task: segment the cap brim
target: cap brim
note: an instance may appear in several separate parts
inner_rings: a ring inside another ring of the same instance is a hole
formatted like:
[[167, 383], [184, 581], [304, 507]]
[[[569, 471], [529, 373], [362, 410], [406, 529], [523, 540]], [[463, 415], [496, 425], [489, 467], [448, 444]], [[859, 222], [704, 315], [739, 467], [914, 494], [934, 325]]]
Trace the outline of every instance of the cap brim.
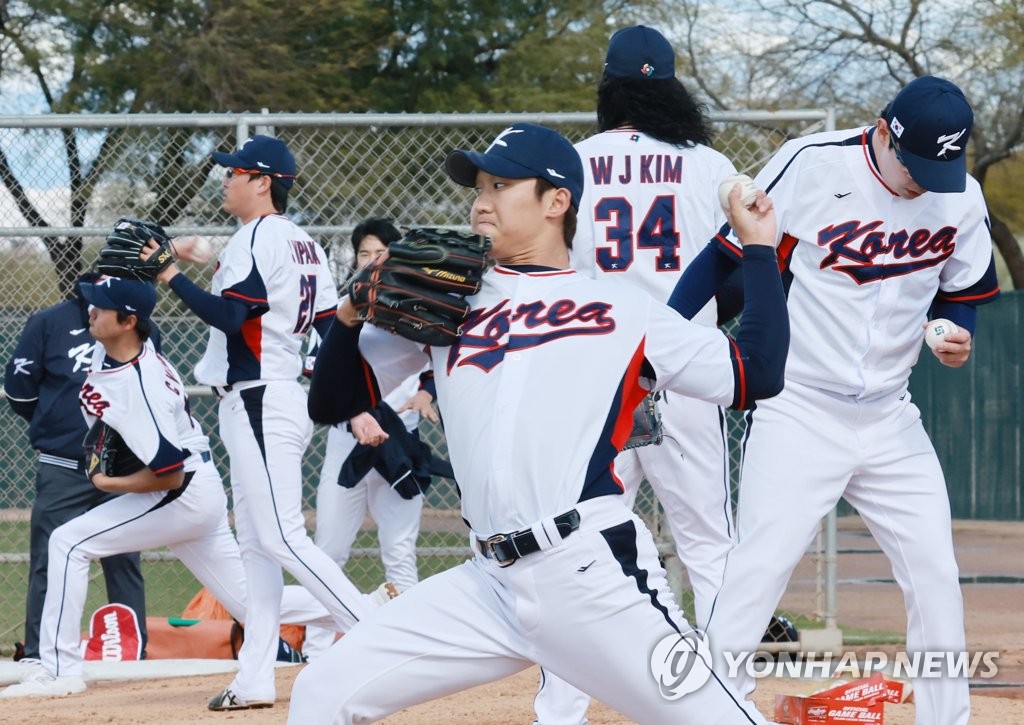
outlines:
[[967, 170], [966, 165], [966, 153], [950, 161], [927, 159], [910, 153], [901, 148], [901, 154], [903, 162], [914, 181], [923, 188], [930, 192], [941, 193], [960, 193], [965, 190]]
[[244, 160], [237, 155], [220, 152], [212, 152], [211, 157], [218, 165], [229, 168], [242, 168], [246, 169], [253, 168], [251, 163]]
[[78, 285], [84, 299], [91, 305], [100, 309], [111, 309], [115, 310], [120, 309], [120, 305], [114, 303], [106, 293], [104, 289], [93, 283], [83, 283]]
[[468, 187], [475, 187], [477, 172], [481, 170], [498, 177], [513, 179], [540, 177], [537, 171], [505, 158], [472, 151], [452, 151], [446, 158], [445, 167], [448, 174], [456, 183]]

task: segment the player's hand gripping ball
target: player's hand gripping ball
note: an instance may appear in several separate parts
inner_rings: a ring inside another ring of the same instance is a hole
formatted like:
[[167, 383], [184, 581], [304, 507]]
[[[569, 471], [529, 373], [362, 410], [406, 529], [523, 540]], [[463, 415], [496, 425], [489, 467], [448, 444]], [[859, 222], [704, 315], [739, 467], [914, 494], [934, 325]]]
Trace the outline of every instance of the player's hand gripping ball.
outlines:
[[925, 330], [925, 341], [928, 346], [933, 349], [941, 342], [946, 339], [949, 334], [954, 333], [959, 329], [957, 325], [949, 320], [941, 318], [937, 318], [927, 323]]
[[738, 182], [741, 186], [741, 201], [744, 206], [748, 208], [754, 204], [758, 190], [752, 178], [745, 174], [736, 174], [728, 177], [722, 181], [719, 187], [719, 197], [722, 208], [728, 211], [729, 207], [729, 194]]

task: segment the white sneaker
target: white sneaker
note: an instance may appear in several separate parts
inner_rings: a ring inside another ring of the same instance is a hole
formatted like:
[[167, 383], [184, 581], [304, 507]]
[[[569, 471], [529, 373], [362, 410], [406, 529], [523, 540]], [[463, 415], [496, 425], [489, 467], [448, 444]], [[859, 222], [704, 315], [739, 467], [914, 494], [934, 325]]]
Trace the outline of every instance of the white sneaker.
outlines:
[[19, 674], [18, 679], [19, 682], [24, 682], [36, 676], [43, 667], [40, 659], [33, 658], [23, 658], [17, 661]]
[[62, 696], [80, 693], [86, 690], [86, 685], [82, 677], [55, 677], [48, 672], [40, 665], [31, 672], [24, 676], [21, 683], [9, 686], [0, 692], [0, 698]]
[[372, 605], [376, 607], [382, 606], [399, 595], [399, 591], [394, 583], [388, 582], [384, 582], [373, 592], [367, 595]]

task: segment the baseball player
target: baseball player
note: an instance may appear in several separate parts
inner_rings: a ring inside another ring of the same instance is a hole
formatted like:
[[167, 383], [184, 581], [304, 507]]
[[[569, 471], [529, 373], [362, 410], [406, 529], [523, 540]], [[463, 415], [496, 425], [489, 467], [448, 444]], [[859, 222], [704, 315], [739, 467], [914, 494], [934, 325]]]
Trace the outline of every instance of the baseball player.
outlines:
[[[711, 128], [702, 110], [675, 75], [675, 52], [659, 31], [643, 26], [620, 29], [609, 42], [603, 76], [597, 94], [598, 134], [575, 145], [585, 167], [581, 214], [572, 248], [571, 265], [586, 275], [637, 286], [660, 302], [666, 302], [685, 268], [726, 220], [716, 192], [721, 181], [737, 172], [728, 158], [710, 148]], [[694, 596], [695, 625], [705, 627], [732, 542], [733, 524], [724, 416], [716, 405], [665, 391], [658, 404], [664, 433], [662, 444], [621, 451], [615, 463], [616, 472], [625, 487], [625, 503], [631, 508], [642, 481], [647, 478], [663, 507], [681, 561], [685, 564]], [[538, 724], [584, 722], [586, 700], [578, 700], [555, 677], [547, 677], [536, 701]], [[704, 325], [716, 325], [716, 306], [712, 302], [693, 320]]]
[[[598, 134], [575, 145], [584, 165], [583, 215], [573, 242], [572, 266], [588, 275], [637, 286], [661, 302], [666, 302], [685, 268], [726, 220], [716, 192], [721, 181], [737, 171], [726, 157], [710, 148], [711, 132], [705, 115], [674, 74], [674, 51], [666, 39], [654, 29], [638, 26], [620, 30], [610, 40], [603, 79], [598, 91]], [[681, 561], [685, 562], [694, 594], [697, 626], [706, 623], [732, 540], [732, 521], [725, 431], [720, 408], [703, 401], [668, 393], [659, 404], [665, 435], [662, 444], [621, 452], [615, 464], [631, 504], [644, 477], [650, 482], [665, 510]], [[701, 324], [714, 326], [717, 318], [713, 302], [693, 318]]]
[[[302, 369], [301, 346], [306, 333], [314, 325], [322, 336], [333, 318], [337, 297], [323, 248], [283, 215], [296, 173], [295, 159], [283, 141], [259, 134], [247, 140], [235, 154], [215, 152], [212, 160], [227, 168], [224, 189], [224, 208], [243, 223], [220, 253], [210, 293], [203, 292], [172, 264], [158, 275], [211, 328], [207, 350], [195, 369], [196, 380], [212, 387], [219, 400], [220, 434], [230, 458], [230, 476], [236, 527], [249, 587], [248, 620], [238, 674], [230, 685], [210, 700], [210, 709], [223, 710], [272, 703], [275, 697], [273, 670], [277, 650], [283, 566], [329, 610], [338, 630], [346, 630], [370, 610], [359, 592], [330, 557], [314, 545], [307, 534], [302, 509], [302, 458], [312, 436], [313, 423], [302, 412], [307, 394], [297, 380]], [[158, 246], [151, 240], [151, 255]]]
[[[88, 305], [77, 290], [75, 297], [34, 314], [29, 318], [5, 371], [4, 388], [6, 398], [12, 409], [30, 422], [29, 433], [32, 445], [40, 454], [30, 524], [30, 555], [24, 645], [17, 645], [16, 659], [27, 664], [37, 664], [39, 660], [39, 631], [47, 585], [49, 538], [53, 530], [112, 496], [94, 487], [86, 476], [82, 445], [87, 430], [79, 409], [78, 394], [89, 368], [95, 343], [88, 331]], [[144, 584], [137, 551], [101, 559], [109, 600], [129, 605], [135, 611], [144, 650], [146, 641]], [[94, 282], [99, 276], [90, 272], [79, 277], [78, 282]]]
[[[660, 690], [649, 660], [660, 639], [684, 648], [668, 659], [685, 662], [694, 676], [710, 677], [705, 659], [692, 653], [692, 630], [675, 606], [649, 530], [622, 502], [614, 461], [630, 430], [633, 410], [648, 388], [666, 389], [741, 408], [781, 386], [787, 336], [783, 295], [770, 239], [775, 239], [771, 203], [762, 192], [754, 210], [744, 210], [733, 193], [734, 220], [746, 246], [747, 304], [740, 335], [734, 343], [717, 330], [691, 324], [638, 289], [585, 277], [569, 268], [568, 252], [583, 187], [583, 169], [576, 151], [560, 133], [528, 123], [504, 129], [485, 152], [454, 151], [445, 166], [454, 181], [477, 189], [471, 215], [472, 229], [490, 238], [497, 266], [484, 274], [481, 292], [468, 298], [471, 312], [455, 345], [430, 349], [440, 409], [475, 558], [423, 581], [360, 624], [299, 675], [292, 692], [289, 723], [370, 722], [408, 706], [515, 673], [535, 662], [639, 722], [709, 723], [766, 722], [716, 678], [678, 700]], [[317, 359], [309, 401], [311, 416], [326, 422], [346, 419], [376, 398], [373, 374], [380, 370], [396, 376], [401, 359], [408, 375], [421, 367], [429, 354], [408, 340], [404, 355], [378, 360], [363, 346], [354, 306], [345, 298]]]
[[[358, 442], [350, 427], [360, 425], [358, 421], [330, 426], [324, 460], [317, 489], [315, 543], [343, 569], [349, 558], [351, 548], [367, 514], [376, 522], [385, 577], [401, 592], [418, 582], [416, 543], [420, 528], [423, 500], [421, 494], [408, 500], [397, 493], [382, 475], [373, 469], [351, 488], [338, 484], [343, 464]], [[385, 219], [371, 218], [356, 226], [351, 237], [357, 268], [361, 268], [374, 261], [387, 249], [387, 245], [401, 238], [401, 232]], [[382, 390], [384, 402], [397, 411], [406, 409], [400, 414], [410, 433], [415, 433], [420, 414], [408, 402], [420, 393], [420, 376], [414, 374], [390, 390]], [[334, 642], [335, 629], [307, 628], [303, 652], [313, 659]], [[387, 346], [393, 341], [388, 333], [372, 328], [375, 344]], [[427, 402], [425, 407], [436, 421], [436, 415]]]
[[[128, 551], [168, 547], [240, 622], [246, 621], [246, 580], [238, 547], [227, 522], [227, 503], [220, 477], [210, 457], [208, 439], [190, 413], [183, 383], [170, 363], [157, 353], [149, 340], [150, 316], [156, 304], [155, 288], [149, 283], [108, 277], [98, 282], [81, 284], [81, 293], [90, 304], [88, 330], [98, 342], [89, 373], [79, 392], [82, 408], [93, 426], [98, 419], [121, 435], [127, 448], [146, 466], [134, 473], [117, 477], [91, 471], [91, 482], [101, 491], [119, 494], [56, 529], [50, 537], [48, 582], [40, 639], [41, 663], [23, 676], [23, 681], [0, 692], [0, 697], [59, 696], [85, 691], [80, 643], [80, 626], [86, 599], [90, 561]], [[327, 611], [300, 587], [290, 587], [281, 604], [283, 622], [331, 624]]]
[[[872, 126], [813, 135], [786, 143], [756, 178], [776, 204], [779, 260], [787, 283], [792, 339], [784, 392], [748, 413], [738, 518], [738, 544], [732, 551], [708, 630], [713, 652], [754, 650], [797, 562], [811, 541], [820, 520], [843, 496], [855, 507], [890, 560], [908, 609], [907, 651], [965, 650], [962, 601], [952, 540], [948, 496], [937, 457], [906, 387], [921, 348], [922, 328], [929, 316], [953, 319], [961, 330], [936, 347], [941, 363], [959, 368], [969, 357], [977, 307], [998, 295], [985, 202], [977, 182], [966, 173], [966, 149], [974, 115], [961, 90], [947, 80], [922, 76], [904, 87]], [[717, 274], [744, 255], [727, 226], [691, 266], [673, 296], [673, 305], [686, 315], [700, 308]], [[914, 681], [917, 724], [967, 723], [970, 707], [966, 679], [941, 677]], [[739, 667], [737, 686], [746, 695], [754, 686]]]

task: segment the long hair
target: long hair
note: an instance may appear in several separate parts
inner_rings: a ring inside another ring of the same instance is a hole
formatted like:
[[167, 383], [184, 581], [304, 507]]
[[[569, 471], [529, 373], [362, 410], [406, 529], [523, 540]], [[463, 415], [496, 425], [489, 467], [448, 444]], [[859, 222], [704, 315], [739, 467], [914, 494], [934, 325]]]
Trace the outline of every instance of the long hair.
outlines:
[[677, 78], [659, 79], [640, 79], [605, 76], [599, 85], [597, 111], [599, 132], [624, 127], [633, 128], [660, 141], [678, 146], [711, 145], [713, 132], [706, 114], [706, 105], [697, 103]]

